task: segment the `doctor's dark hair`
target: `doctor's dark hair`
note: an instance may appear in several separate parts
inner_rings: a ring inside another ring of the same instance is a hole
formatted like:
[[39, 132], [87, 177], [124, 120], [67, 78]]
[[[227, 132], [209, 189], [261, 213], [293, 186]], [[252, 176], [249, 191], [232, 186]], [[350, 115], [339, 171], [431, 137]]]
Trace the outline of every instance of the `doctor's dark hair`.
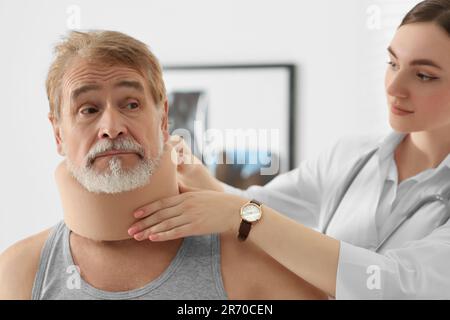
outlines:
[[162, 69], [157, 59], [152, 53], [146, 44], [132, 37], [120, 32], [101, 30], [94, 30], [85, 32], [77, 31], [72, 31], [57, 44], [54, 49], [55, 56], [48, 73], [46, 83], [47, 96], [49, 101], [50, 109], [50, 115], [59, 123], [62, 113], [61, 107], [62, 93], [61, 83], [65, 72], [75, 58], [80, 58], [85, 59], [89, 62], [97, 63], [101, 65], [110, 66], [114, 65], [125, 66], [135, 69], [138, 72], [148, 81], [148, 85], [156, 106], [158, 106], [166, 100], [166, 91], [162, 75]]
[[429, 22], [433, 22], [445, 30], [450, 37], [450, 0], [426, 0], [417, 4], [414, 8], [409, 11], [403, 19], [399, 27], [405, 25], [414, 23]]

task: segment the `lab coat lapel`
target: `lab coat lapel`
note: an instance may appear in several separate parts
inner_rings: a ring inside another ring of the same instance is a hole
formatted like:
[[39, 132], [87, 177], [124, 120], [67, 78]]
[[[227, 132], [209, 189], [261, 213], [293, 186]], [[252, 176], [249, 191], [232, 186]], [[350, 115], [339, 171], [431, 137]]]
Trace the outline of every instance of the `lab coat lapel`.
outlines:
[[[409, 190], [409, 195], [404, 196], [399, 204], [395, 208], [384, 224], [380, 231], [380, 242], [389, 235], [391, 235], [389, 240], [383, 248], [385, 250], [390, 247], [398, 245], [407, 241], [416, 240], [420, 239], [430, 233], [436, 228], [440, 226], [439, 222], [447, 216], [444, 205], [438, 202], [428, 204], [416, 211], [413, 210], [421, 201], [431, 195], [444, 195], [449, 186], [450, 176], [450, 170], [446, 169], [444, 173], [429, 180], [426, 185], [418, 183]], [[402, 227], [391, 236], [392, 229], [402, 222]], [[404, 219], [413, 211], [413, 216], [406, 220]]]
[[[349, 188], [337, 210], [333, 219], [330, 224], [327, 234], [345, 242], [370, 249], [374, 249], [377, 245], [378, 241], [378, 237], [375, 217], [382, 188], [382, 184], [378, 162], [378, 155], [376, 152], [362, 169]], [[339, 190], [344, 186], [338, 186]]]

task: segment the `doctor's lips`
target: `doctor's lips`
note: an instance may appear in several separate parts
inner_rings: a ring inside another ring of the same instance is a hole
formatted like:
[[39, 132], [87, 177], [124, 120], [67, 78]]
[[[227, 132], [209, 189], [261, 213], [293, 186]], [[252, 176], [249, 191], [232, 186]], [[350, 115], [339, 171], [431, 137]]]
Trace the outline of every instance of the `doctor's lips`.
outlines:
[[409, 111], [398, 105], [391, 105], [391, 112], [395, 114], [396, 115], [402, 116], [409, 115], [414, 113], [413, 111]]

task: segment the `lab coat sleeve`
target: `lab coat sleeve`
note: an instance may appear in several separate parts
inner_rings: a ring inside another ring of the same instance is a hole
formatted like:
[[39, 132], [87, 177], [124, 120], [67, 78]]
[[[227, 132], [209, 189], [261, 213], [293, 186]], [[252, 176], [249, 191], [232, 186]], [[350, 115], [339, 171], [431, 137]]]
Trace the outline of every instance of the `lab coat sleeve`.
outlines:
[[381, 254], [341, 241], [336, 286], [336, 299], [450, 299], [450, 221], [421, 240], [407, 242], [402, 247], [388, 250]]
[[338, 164], [334, 159], [337, 149], [341, 143], [338, 141], [321, 153], [318, 157], [303, 161], [298, 168], [280, 175], [264, 186], [252, 186], [245, 190], [240, 190], [225, 184], [223, 184], [225, 192], [236, 194], [248, 199], [255, 199], [285, 215], [294, 220], [314, 229], [318, 228], [320, 208], [322, 200], [322, 196], [326, 194], [325, 183], [331, 181], [332, 177], [337, 171], [334, 167]]

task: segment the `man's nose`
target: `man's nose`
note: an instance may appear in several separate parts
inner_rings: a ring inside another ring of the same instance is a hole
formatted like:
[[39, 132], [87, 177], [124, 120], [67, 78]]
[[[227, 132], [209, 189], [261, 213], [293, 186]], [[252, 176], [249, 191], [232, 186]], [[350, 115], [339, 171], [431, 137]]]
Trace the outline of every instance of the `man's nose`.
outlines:
[[112, 107], [108, 107], [104, 111], [100, 119], [98, 137], [100, 139], [105, 138], [114, 139], [118, 137], [127, 133], [127, 128], [119, 112]]

